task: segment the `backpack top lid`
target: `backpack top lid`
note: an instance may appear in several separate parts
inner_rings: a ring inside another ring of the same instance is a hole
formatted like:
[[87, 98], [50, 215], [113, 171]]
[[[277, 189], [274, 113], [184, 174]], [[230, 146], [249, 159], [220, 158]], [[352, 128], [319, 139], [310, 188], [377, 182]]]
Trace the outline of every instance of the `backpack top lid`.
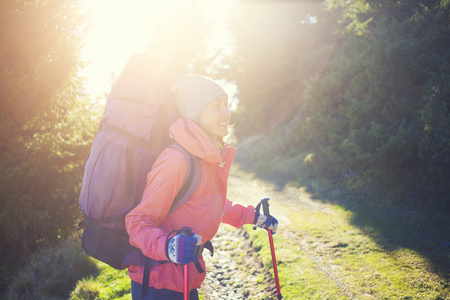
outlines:
[[159, 93], [156, 96], [166, 95], [176, 78], [181, 75], [188, 72], [186, 67], [169, 58], [158, 54], [150, 53], [141, 53], [131, 56], [115, 83], [109, 96], [107, 101], [109, 102], [116, 98], [132, 98], [139, 102], [147, 102], [147, 99], [156, 93]]
[[[149, 138], [149, 134], [158, 117], [163, 117], [165, 125], [167, 127], [180, 115], [170, 88], [177, 78], [181, 75], [187, 73], [187, 68], [180, 64], [166, 57], [156, 54], [136, 54], [132, 56], [119, 76], [108, 97], [104, 114], [102, 120], [102, 124], [110, 124], [124, 129], [140, 137], [147, 139]], [[164, 113], [159, 109], [164, 106]]]

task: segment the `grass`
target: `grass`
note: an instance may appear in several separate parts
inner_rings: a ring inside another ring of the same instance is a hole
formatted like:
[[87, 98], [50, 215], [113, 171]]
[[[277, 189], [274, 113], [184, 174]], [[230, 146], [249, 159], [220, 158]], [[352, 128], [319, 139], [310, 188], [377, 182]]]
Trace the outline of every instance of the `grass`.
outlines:
[[32, 255], [25, 266], [11, 280], [6, 297], [11, 300], [16, 299], [31, 299], [35, 300], [42, 299], [67, 299], [68, 295], [75, 285], [76, 281], [88, 274], [94, 274], [97, 270], [96, 265], [94, 261], [90, 259], [82, 252], [78, 234], [73, 234], [55, 246], [42, 249]]
[[[450, 221], [445, 215], [429, 211], [420, 213], [400, 207], [378, 207], [372, 204], [361, 204], [355, 205], [350, 202], [331, 200], [315, 197], [307, 193], [305, 189], [293, 186], [280, 186], [268, 180], [258, 179], [254, 174], [243, 172], [238, 169], [231, 180], [230, 199], [249, 199], [249, 195], [256, 199], [268, 196], [272, 199], [270, 203], [271, 213], [280, 218], [279, 232], [274, 236], [282, 294], [285, 299], [450, 299], [450, 248], [439, 244], [450, 237]], [[272, 268], [270, 252], [267, 236], [264, 232], [248, 231], [266, 267]], [[256, 204], [257, 200], [251, 200], [246, 204]]]
[[[339, 289], [335, 283], [327, 280], [326, 275], [315, 270], [314, 264], [298, 247], [292, 240], [282, 238], [275, 235], [274, 240], [277, 262], [277, 266], [283, 299], [347, 299], [343, 297], [341, 298], [333, 296], [338, 293]], [[256, 247], [261, 247], [259, 254], [267, 268], [273, 273], [273, 269], [269, 244], [267, 234], [262, 231], [249, 233]], [[322, 287], [319, 289], [314, 288], [318, 285]]]
[[[252, 178], [247, 174], [239, 173], [235, 179], [231, 194], [267, 193], [272, 195], [271, 210], [274, 215], [281, 216], [279, 230], [274, 239], [281, 290], [284, 299], [361, 299], [450, 299], [450, 290], [448, 284], [448, 271], [436, 269], [435, 265], [423, 252], [404, 246], [399, 246], [404, 242], [393, 244], [388, 241], [400, 237], [404, 232], [399, 224], [405, 220], [392, 220], [392, 211], [383, 220], [378, 213], [348, 210], [345, 206], [327, 203], [304, 203], [300, 200], [295, 203], [286, 198], [286, 193], [292, 197], [294, 191], [279, 191], [268, 183]], [[99, 263], [99, 274], [79, 281], [69, 299], [131, 299], [129, 292], [129, 281], [126, 271], [117, 271]], [[264, 230], [254, 231], [248, 226], [247, 233], [265, 266], [273, 272], [270, 250], [267, 234]], [[412, 233], [402, 239], [410, 244], [418, 242], [423, 236]], [[444, 265], [449, 254], [448, 250], [441, 249], [440, 256]], [[243, 180], [254, 183], [244, 189], [237, 182]], [[298, 198], [307, 197], [302, 189], [294, 189]], [[392, 234], [387, 238], [386, 233]]]
[[[343, 206], [329, 203], [303, 202], [303, 197], [308, 197], [303, 190], [295, 188], [290, 190], [277, 191], [277, 187], [239, 172], [233, 180], [231, 194], [244, 193], [248, 195], [260, 193], [272, 194], [271, 211], [274, 215], [281, 216], [279, 230], [274, 239], [281, 290], [284, 299], [395, 299], [450, 299], [450, 290], [448, 284], [448, 270], [436, 268], [434, 263], [421, 251], [400, 245], [404, 243], [414, 244], [423, 237], [412, 232], [400, 242], [393, 244], [389, 242], [401, 236], [404, 232], [399, 224], [404, 222], [400, 219], [392, 220], [393, 212], [380, 219], [380, 214], [363, 210], [357, 211], [350, 210]], [[131, 299], [129, 292], [129, 279], [125, 271], [118, 271], [98, 262], [98, 275], [88, 277], [78, 282], [71, 294], [70, 300], [85, 299]], [[253, 231], [250, 227], [246, 227], [248, 235], [264, 264], [273, 273], [270, 249], [266, 232], [262, 230]], [[450, 253], [444, 249], [437, 253], [446, 268], [445, 261]], [[244, 188], [239, 184], [244, 178], [247, 183], [252, 182]], [[293, 202], [287, 198], [295, 196], [299, 199]], [[387, 238], [386, 233], [392, 234]]]
[[[119, 300], [131, 300], [130, 280], [128, 276], [127, 270], [116, 270], [105, 264], [97, 261], [96, 263], [99, 269], [98, 273], [79, 280], [70, 295], [69, 300], [108, 300], [112, 299]], [[200, 295], [200, 300], [204, 298]]]
[[[378, 244], [358, 227], [351, 224], [353, 213], [344, 211], [338, 207], [330, 212], [319, 212], [308, 214], [292, 213], [291, 218], [304, 221], [293, 223], [295, 230], [308, 239], [309, 251], [314, 251], [314, 255], [320, 257], [326, 265], [334, 266], [333, 272], [337, 277], [345, 279], [345, 283], [359, 298], [396, 299], [438, 299], [443, 296], [439, 290], [444, 286], [444, 282], [435, 274], [429, 271], [429, 265], [419, 252], [406, 248], [399, 248], [395, 250], [389, 250]], [[368, 227], [372, 234], [376, 233], [376, 229]], [[395, 231], [394, 227], [387, 231]]]
[[131, 299], [130, 286], [130, 281], [126, 270], [120, 271], [114, 269], [85, 255], [81, 248], [80, 233], [75, 233], [54, 246], [42, 249], [31, 256], [27, 263], [17, 275], [12, 278], [7, 293], [4, 297], [9, 300], [23, 299], [38, 300], [52, 300], [71, 299], [69, 300]]
[[[260, 198], [270, 197], [270, 211], [281, 222], [278, 231], [274, 237], [279, 277], [283, 299], [418, 299], [443, 300], [450, 299], [450, 248], [447, 244], [450, 234], [450, 220], [442, 213], [430, 210], [416, 211], [402, 207], [380, 207], [375, 204], [354, 203], [310, 195], [304, 188], [289, 185], [281, 186], [268, 180], [259, 179], [256, 175], [243, 170], [237, 165], [232, 171], [229, 187], [229, 198], [241, 203], [256, 205]], [[131, 299], [130, 282], [126, 270], [118, 271], [87, 257], [80, 248], [79, 236], [74, 235], [55, 248], [44, 249], [31, 257], [28, 263], [11, 282], [7, 299]], [[258, 256], [269, 271], [273, 272], [267, 233], [263, 230], [252, 231], [251, 226], [245, 228]], [[268, 282], [262, 276], [258, 286]], [[244, 255], [237, 260], [246, 260]], [[228, 247], [236, 247], [232, 242]]]
[[127, 270], [116, 270], [101, 262], [97, 262], [99, 269], [97, 276], [90, 276], [77, 282], [75, 289], [70, 293], [70, 300], [103, 300], [115, 299], [124, 300], [131, 299], [130, 282], [128, 275]]

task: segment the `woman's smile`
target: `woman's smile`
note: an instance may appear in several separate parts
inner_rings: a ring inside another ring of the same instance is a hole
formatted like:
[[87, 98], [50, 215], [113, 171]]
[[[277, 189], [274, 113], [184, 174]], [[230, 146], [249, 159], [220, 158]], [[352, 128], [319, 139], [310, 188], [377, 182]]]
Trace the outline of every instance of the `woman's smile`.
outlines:
[[205, 131], [214, 138], [223, 137], [228, 136], [228, 130], [229, 122], [231, 117], [231, 113], [228, 106], [228, 98], [226, 94], [222, 95], [213, 100], [200, 115], [199, 120], [203, 126]]

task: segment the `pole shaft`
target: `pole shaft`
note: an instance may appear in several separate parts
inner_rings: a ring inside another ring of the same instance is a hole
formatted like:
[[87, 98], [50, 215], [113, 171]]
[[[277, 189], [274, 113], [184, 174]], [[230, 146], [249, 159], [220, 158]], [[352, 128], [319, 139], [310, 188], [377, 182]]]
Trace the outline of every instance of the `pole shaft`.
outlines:
[[[266, 227], [268, 233], [270, 246], [271, 250], [272, 260], [276, 285], [277, 293], [277, 299], [282, 299], [281, 291], [279, 281], [278, 275], [276, 258], [274, 246], [273, 237], [271, 229]], [[269, 210], [269, 205], [268, 201], [271, 200], [268, 198], [264, 198], [262, 199], [261, 200], [261, 205], [263, 206], [263, 210], [264, 214], [267, 218], [271, 218]]]
[[[183, 288], [183, 295], [184, 300], [189, 300], [189, 264], [187, 264], [183, 266], [183, 273], [184, 277]], [[182, 235], [191, 236], [192, 228], [188, 227], [184, 227], [180, 229]]]
[[282, 299], [280, 286], [279, 281], [277, 268], [275, 251], [274, 246], [273, 238], [272, 233], [270, 229], [268, 229], [268, 233], [271, 251], [273, 266], [277, 292], [278, 299]]
[[187, 264], [183, 266], [184, 280], [184, 291], [183, 289], [184, 300], [189, 300], [189, 268], [188, 264]]

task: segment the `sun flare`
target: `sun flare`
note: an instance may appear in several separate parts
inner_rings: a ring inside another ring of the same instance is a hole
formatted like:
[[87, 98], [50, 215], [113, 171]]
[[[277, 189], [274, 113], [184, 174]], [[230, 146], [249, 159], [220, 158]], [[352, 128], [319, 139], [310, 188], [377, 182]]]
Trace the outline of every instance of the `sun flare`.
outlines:
[[132, 54], [146, 51], [155, 34], [158, 20], [168, 20], [174, 18], [177, 11], [187, 10], [189, 5], [194, 5], [210, 22], [214, 33], [209, 42], [225, 49], [230, 40], [230, 35], [226, 28], [226, 18], [236, 2], [229, 0], [194, 0], [190, 1], [180, 0], [168, 0], [164, 1], [156, 0], [101, 0], [93, 1], [85, 0], [85, 4], [91, 15], [91, 24], [83, 53], [83, 59], [89, 64], [82, 74], [87, 80], [86, 84], [87, 92], [94, 97], [100, 97], [110, 89], [111, 81], [121, 70], [128, 59]]

